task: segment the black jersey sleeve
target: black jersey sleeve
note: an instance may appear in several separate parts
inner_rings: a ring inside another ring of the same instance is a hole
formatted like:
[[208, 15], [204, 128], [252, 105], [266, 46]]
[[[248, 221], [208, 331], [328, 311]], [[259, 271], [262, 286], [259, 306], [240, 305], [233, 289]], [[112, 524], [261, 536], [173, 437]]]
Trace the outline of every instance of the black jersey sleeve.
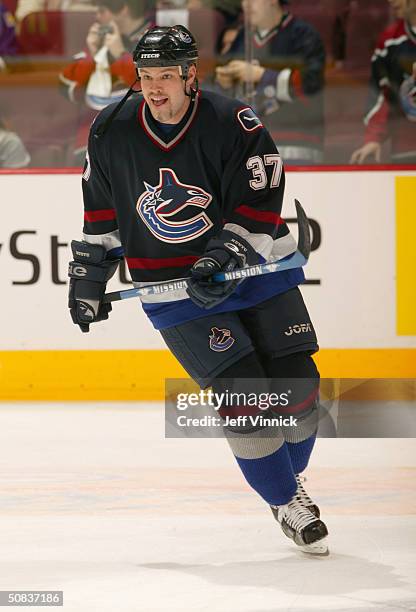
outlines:
[[109, 179], [109, 174], [105, 156], [104, 144], [95, 136], [95, 124], [93, 124], [90, 133], [86, 158], [82, 179], [82, 184], [84, 207], [84, 240], [91, 243], [100, 244], [110, 251], [121, 248], [120, 238], [115, 208], [113, 204], [112, 191]]
[[[235, 111], [233, 136], [231, 140], [222, 181], [222, 198], [224, 205], [224, 228], [236, 232], [246, 239], [265, 260], [269, 259], [276, 242], [280, 238], [287, 237], [289, 231], [281, 215], [285, 186], [285, 175], [282, 160], [271, 137], [251, 108], [246, 107]], [[290, 237], [290, 252], [293, 252], [293, 238]]]

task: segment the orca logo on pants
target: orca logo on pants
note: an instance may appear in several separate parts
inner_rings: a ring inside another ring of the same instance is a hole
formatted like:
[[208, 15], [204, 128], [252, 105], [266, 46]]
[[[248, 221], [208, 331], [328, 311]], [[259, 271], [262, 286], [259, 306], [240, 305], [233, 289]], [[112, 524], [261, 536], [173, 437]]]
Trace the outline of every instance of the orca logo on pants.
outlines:
[[216, 327], [211, 327], [211, 333], [209, 337], [209, 343], [210, 349], [216, 352], [222, 352], [228, 350], [234, 344], [235, 340], [232, 336], [230, 329], [220, 329]]

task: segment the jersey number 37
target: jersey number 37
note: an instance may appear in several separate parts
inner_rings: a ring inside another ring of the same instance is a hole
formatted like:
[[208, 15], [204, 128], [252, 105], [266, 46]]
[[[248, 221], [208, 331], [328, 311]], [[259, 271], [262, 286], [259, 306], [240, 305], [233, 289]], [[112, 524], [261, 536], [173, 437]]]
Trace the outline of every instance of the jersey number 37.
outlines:
[[279, 154], [267, 154], [262, 157], [258, 156], [254, 156], [249, 158], [246, 164], [247, 169], [252, 171], [253, 177], [249, 182], [250, 186], [253, 190], [260, 190], [266, 188], [268, 183], [268, 178], [265, 166], [273, 166], [272, 176], [270, 182], [270, 188], [276, 188], [279, 186], [282, 174], [283, 163]]

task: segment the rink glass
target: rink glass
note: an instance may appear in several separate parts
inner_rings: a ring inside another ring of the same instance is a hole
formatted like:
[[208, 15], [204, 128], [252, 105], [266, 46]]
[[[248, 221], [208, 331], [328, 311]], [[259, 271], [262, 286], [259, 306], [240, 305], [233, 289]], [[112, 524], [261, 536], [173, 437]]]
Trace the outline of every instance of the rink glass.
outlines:
[[[95, 7], [84, 1], [85, 9], [81, 11], [47, 11], [25, 15], [17, 24], [17, 41], [0, 41], [0, 55], [3, 59], [0, 75], [0, 121], [11, 131], [18, 134], [30, 154], [32, 167], [81, 167], [83, 163], [88, 127], [97, 111], [86, 103], [85, 89], [75, 95], [77, 101], [71, 101], [63, 94], [68, 88], [59, 78], [74, 60], [74, 55], [86, 50], [86, 35], [97, 18], [101, 24], [101, 40], [109, 29], [105, 22], [112, 18], [106, 6]], [[386, 0], [355, 2], [348, 0], [320, 0], [314, 3], [294, 0], [288, 6], [293, 14], [309, 23], [319, 32], [326, 53], [324, 83], [316, 95], [322, 97], [324, 117], [322, 129], [322, 151], [305, 157], [302, 146], [293, 151], [285, 145], [283, 155], [286, 165], [348, 164], [353, 152], [363, 145], [364, 128], [363, 121], [368, 99], [371, 58], [380, 34], [395, 17]], [[238, 0], [225, 0], [215, 3], [205, 0], [167, 0], [148, 4], [145, 13], [160, 25], [183, 24], [190, 28], [198, 41], [200, 53], [199, 70], [201, 88], [213, 86], [216, 68], [230, 61], [227, 53], [238, 28], [245, 25], [244, 52], [239, 58], [257, 63], [258, 51], [252, 37], [253, 28], [247, 13], [242, 14]], [[234, 83], [224, 94], [238, 96], [268, 117], [279, 113], [273, 98], [273, 87], [269, 86], [270, 99], [256, 100], [256, 85], [249, 73], [244, 83]], [[282, 70], [287, 64], [287, 58], [266, 56], [263, 51], [260, 63], [274, 70]], [[388, 142], [382, 148], [382, 162], [393, 163]], [[293, 67], [302, 72], [305, 67], [299, 58], [295, 58]], [[278, 147], [281, 142], [281, 134], [271, 129]], [[257, 11], [261, 9], [261, 0], [250, 0], [256, 3]], [[375, 163], [370, 156], [365, 163]], [[135, 9], [141, 10], [138, 0]], [[410, 163], [402, 158], [401, 163]]]

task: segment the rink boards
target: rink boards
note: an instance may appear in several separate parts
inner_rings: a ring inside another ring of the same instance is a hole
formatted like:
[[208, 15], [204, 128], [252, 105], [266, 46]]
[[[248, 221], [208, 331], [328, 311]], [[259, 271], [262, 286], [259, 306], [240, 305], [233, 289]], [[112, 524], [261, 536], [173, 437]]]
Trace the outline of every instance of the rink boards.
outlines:
[[[160, 399], [163, 389], [163, 378], [183, 375], [181, 368], [165, 350], [162, 340], [147, 320], [136, 299], [115, 304], [109, 321], [94, 326], [90, 334], [82, 334], [70, 320], [67, 309], [66, 267], [70, 256], [69, 242], [82, 236], [82, 200], [79, 174], [6, 174], [0, 175], [2, 202], [5, 210], [0, 231], [0, 267], [2, 283], [0, 354], [0, 399]], [[288, 172], [284, 214], [296, 236], [293, 199], [300, 199], [311, 221], [313, 250], [306, 272], [308, 283], [303, 289], [320, 341], [319, 365], [323, 376], [416, 378], [416, 304], [414, 237], [416, 222], [416, 177], [414, 172], [385, 170], [376, 172], [321, 171], [317, 172]], [[130, 285], [115, 281], [111, 289]]]

